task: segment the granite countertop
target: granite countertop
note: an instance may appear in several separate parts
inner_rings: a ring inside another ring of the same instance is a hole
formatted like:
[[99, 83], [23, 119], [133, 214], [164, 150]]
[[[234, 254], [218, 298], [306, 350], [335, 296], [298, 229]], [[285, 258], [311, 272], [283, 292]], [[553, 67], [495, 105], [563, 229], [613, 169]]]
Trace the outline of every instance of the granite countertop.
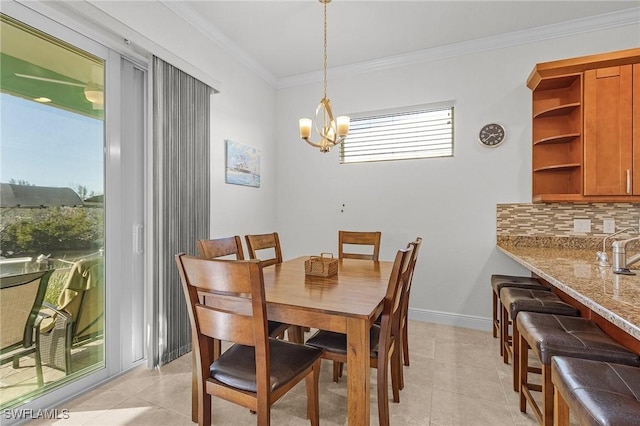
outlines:
[[640, 270], [633, 270], [637, 275], [619, 275], [613, 273], [611, 267], [598, 267], [595, 250], [591, 249], [567, 247], [537, 247], [527, 244], [513, 244], [513, 241], [506, 241], [498, 238], [498, 249], [551, 284], [634, 337], [640, 341]]

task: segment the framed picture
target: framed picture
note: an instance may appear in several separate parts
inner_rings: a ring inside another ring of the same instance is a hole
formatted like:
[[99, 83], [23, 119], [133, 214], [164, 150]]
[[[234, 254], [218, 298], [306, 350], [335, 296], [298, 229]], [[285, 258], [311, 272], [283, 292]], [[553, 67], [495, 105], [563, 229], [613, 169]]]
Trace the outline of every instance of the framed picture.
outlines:
[[260, 150], [226, 139], [226, 164], [225, 183], [254, 187], [260, 188]]

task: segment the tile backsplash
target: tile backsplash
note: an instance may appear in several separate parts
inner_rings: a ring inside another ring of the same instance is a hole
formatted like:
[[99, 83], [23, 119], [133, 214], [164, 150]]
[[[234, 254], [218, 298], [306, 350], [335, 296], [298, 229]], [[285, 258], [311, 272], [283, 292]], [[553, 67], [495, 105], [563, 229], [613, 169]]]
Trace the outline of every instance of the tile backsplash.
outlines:
[[[604, 219], [614, 219], [616, 231], [629, 227], [638, 228], [640, 219], [640, 204], [634, 203], [542, 203], [538, 204], [524, 203], [516, 204], [497, 204], [497, 236], [568, 237], [595, 237], [600, 238], [610, 234], [604, 231]], [[587, 219], [591, 221], [591, 232], [574, 232], [574, 219]]]

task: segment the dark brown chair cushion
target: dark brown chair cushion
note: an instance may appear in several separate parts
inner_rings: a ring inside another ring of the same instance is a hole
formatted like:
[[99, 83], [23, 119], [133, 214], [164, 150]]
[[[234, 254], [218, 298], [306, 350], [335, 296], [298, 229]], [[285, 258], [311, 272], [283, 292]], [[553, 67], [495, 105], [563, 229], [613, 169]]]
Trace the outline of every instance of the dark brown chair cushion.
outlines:
[[564, 302], [556, 295], [549, 291], [541, 290], [532, 290], [517, 288], [503, 288], [500, 293], [501, 302], [509, 312], [512, 319], [516, 318], [519, 312], [524, 311], [573, 316], [579, 316], [579, 311], [572, 306]]
[[550, 290], [550, 288], [543, 286], [537, 278], [495, 274], [491, 276], [491, 285], [495, 293], [499, 296], [501, 288], [508, 287], [541, 290]]
[[[273, 391], [283, 384], [289, 381], [316, 361], [321, 355], [321, 351], [313, 347], [292, 343], [282, 340], [270, 338], [269, 344], [271, 365], [270, 374], [271, 390]], [[252, 347], [236, 344], [227, 350], [210, 366], [211, 378], [232, 387], [251, 392], [256, 392], [255, 349]]]
[[273, 337], [277, 337], [272, 335], [276, 330], [284, 325], [285, 324], [280, 322], [274, 321], [268, 321], [268, 330], [269, 336]]
[[[320, 330], [307, 340], [306, 344], [322, 350], [326, 350], [330, 352], [343, 354], [347, 354], [347, 338], [346, 334]], [[380, 331], [380, 325], [374, 324], [370, 329], [370, 343], [371, 347], [370, 356], [377, 357], [377, 349], [379, 341]]]
[[635, 425], [640, 423], [640, 368], [617, 364], [573, 358], [561, 357], [552, 357], [552, 382], [565, 400], [571, 412], [580, 425], [606, 426]]
[[550, 364], [552, 356], [566, 356], [607, 362], [611, 362], [635, 366], [640, 366], [640, 357], [614, 341], [589, 319], [576, 317], [544, 314], [533, 312], [520, 312], [516, 319], [518, 329], [540, 361], [546, 365]]

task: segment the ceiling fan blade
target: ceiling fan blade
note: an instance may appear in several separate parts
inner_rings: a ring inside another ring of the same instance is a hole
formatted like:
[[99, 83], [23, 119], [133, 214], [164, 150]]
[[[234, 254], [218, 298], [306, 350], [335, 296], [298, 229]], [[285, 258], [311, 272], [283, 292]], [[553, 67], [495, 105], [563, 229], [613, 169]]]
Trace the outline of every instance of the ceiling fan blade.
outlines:
[[53, 83], [66, 85], [78, 87], [85, 87], [85, 83], [77, 83], [61, 80], [52, 79], [48, 78], [35, 76], [31, 75], [22, 74], [18, 73], [14, 73], [14, 75], [18, 77], [36, 80]]

